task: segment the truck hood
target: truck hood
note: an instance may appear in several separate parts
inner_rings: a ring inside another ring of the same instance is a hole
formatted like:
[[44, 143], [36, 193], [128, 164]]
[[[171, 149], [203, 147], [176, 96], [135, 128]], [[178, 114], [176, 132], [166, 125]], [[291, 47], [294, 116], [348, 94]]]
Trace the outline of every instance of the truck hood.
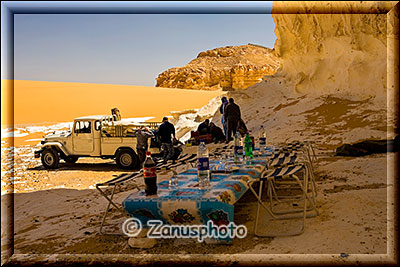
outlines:
[[54, 141], [61, 140], [65, 139], [71, 135], [71, 131], [61, 131], [63, 132], [52, 133], [45, 136], [44, 139], [45, 142], [49, 142]]

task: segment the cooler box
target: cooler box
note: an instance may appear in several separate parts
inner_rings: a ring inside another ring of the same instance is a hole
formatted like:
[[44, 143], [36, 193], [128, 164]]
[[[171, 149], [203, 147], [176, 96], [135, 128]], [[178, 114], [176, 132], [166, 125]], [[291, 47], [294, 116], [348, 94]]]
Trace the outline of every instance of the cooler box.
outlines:
[[213, 142], [212, 135], [213, 134], [210, 134], [200, 135], [198, 131], [191, 131], [191, 138], [194, 138], [198, 144], [199, 142], [200, 144], [200, 140], [204, 140], [205, 144], [208, 144]]

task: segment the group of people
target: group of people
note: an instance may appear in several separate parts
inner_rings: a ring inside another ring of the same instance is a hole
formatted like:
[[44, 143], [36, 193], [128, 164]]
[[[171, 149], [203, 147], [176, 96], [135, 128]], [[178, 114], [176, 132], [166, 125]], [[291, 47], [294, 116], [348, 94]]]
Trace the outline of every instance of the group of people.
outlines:
[[[221, 98], [222, 103], [219, 109], [222, 116], [221, 121], [223, 128], [223, 130], [207, 119], [199, 125], [197, 131], [201, 134], [212, 134], [214, 140], [219, 141], [224, 141], [228, 143], [233, 140], [232, 136], [238, 131], [244, 132], [247, 131], [246, 127], [241, 117], [240, 107], [235, 103], [233, 98], [229, 98], [229, 101], [225, 96]], [[175, 128], [173, 124], [168, 121], [168, 117], [164, 117], [161, 124], [158, 129], [157, 134], [161, 144], [161, 149], [163, 153], [163, 158], [164, 162], [174, 158], [175, 152], [174, 144], [179, 143], [175, 135]], [[137, 153], [142, 164], [145, 159], [145, 155], [148, 148], [148, 138], [153, 138], [156, 136], [147, 127], [143, 127], [136, 132], [137, 139]]]
[[207, 134], [211, 134], [214, 141], [215, 142], [225, 141], [225, 136], [221, 128], [217, 126], [212, 122], [209, 121], [209, 119], [206, 119], [205, 121], [198, 126], [197, 131], [202, 135]]
[[221, 98], [222, 103], [219, 109], [222, 115], [221, 122], [223, 126], [226, 139], [226, 144], [233, 140], [232, 135], [235, 135], [236, 131], [240, 131], [242, 135], [247, 131], [247, 129], [244, 122], [241, 117], [240, 107], [235, 103], [233, 98], [229, 98], [229, 102], [225, 96]]
[[[165, 162], [173, 158], [175, 154], [174, 143], [177, 143], [178, 141], [175, 136], [175, 128], [173, 124], [169, 122], [167, 117], [164, 117], [162, 123], [159, 127], [157, 134], [160, 140], [161, 144], [161, 149], [163, 152], [163, 158], [164, 162]], [[150, 131], [147, 127], [143, 127], [136, 132], [137, 139], [137, 148], [136, 146], [138, 156], [141, 163], [143, 163], [145, 159], [145, 155], [148, 148], [148, 138], [153, 138], [155, 137], [154, 133]]]
[[234, 139], [232, 137], [238, 129], [242, 133], [247, 131], [245, 124], [241, 118], [241, 114], [240, 107], [235, 103], [233, 98], [229, 98], [229, 102], [225, 96], [221, 98], [222, 103], [219, 110], [222, 115], [221, 121], [223, 128], [223, 133], [222, 129], [217, 126], [212, 122], [207, 119], [202, 123], [198, 126], [197, 131], [201, 134], [212, 134], [213, 139], [218, 142], [219, 141], [224, 141], [227, 143]]

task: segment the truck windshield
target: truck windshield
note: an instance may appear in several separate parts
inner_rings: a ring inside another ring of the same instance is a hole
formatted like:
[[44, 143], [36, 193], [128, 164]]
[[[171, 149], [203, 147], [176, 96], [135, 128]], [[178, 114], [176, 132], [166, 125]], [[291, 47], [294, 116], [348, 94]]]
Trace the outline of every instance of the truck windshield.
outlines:
[[75, 123], [75, 127], [74, 132], [77, 133], [91, 133], [91, 122], [89, 121], [78, 121]]

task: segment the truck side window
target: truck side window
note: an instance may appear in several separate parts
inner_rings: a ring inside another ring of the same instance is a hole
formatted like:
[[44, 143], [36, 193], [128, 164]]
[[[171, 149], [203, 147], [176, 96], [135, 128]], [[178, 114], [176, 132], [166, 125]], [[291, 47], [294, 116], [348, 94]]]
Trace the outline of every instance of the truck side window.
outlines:
[[95, 122], [95, 130], [98, 131], [100, 130], [100, 122], [101, 121], [97, 120]]

